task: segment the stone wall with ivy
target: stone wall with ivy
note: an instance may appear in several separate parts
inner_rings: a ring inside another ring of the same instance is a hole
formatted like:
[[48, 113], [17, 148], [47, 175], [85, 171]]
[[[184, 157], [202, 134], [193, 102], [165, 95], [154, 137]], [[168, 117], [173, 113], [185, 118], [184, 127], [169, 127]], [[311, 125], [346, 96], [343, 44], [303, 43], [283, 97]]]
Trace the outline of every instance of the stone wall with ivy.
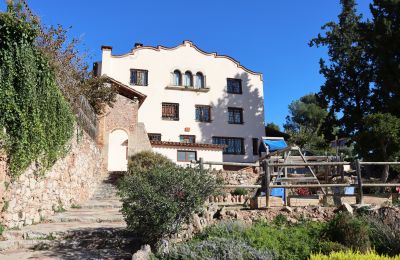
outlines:
[[[77, 130], [68, 143], [67, 148], [67, 155], [61, 159], [57, 160], [55, 164], [43, 173], [38, 170], [37, 165], [33, 163], [21, 174], [12, 181], [4, 174], [0, 173], [4, 178], [0, 180], [0, 186], [6, 190], [1, 194], [0, 204], [1, 208], [0, 219], [0, 223], [9, 228], [19, 228], [25, 225], [29, 225], [40, 222], [46, 219], [58, 211], [70, 208], [73, 205], [79, 205], [88, 200], [95, 190], [99, 183], [106, 177], [102, 168], [101, 152], [94, 141], [83, 130]], [[6, 157], [4, 154], [2, 158]]]
[[57, 159], [65, 155], [65, 145], [72, 136], [75, 119], [68, 104], [57, 85], [53, 69], [45, 55], [35, 45], [35, 41], [38, 31], [38, 26], [11, 11], [4, 13], [0, 13], [0, 142], [0, 148], [5, 148], [9, 157], [10, 174], [14, 179], [23, 172], [33, 161], [37, 164], [42, 172], [52, 166]]

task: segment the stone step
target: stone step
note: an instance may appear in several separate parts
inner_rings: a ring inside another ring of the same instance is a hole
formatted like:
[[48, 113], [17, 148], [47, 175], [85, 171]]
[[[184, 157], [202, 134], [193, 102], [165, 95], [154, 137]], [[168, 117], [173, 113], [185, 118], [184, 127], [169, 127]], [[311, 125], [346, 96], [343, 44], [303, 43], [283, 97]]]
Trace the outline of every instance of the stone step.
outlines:
[[55, 215], [48, 219], [51, 222], [96, 222], [100, 223], [109, 222], [120, 222], [124, 220], [122, 215], [118, 208], [91, 208], [93, 209], [87, 208], [82, 208], [78, 209], [72, 209], [66, 212]]
[[60, 223], [45, 223], [28, 226], [25, 227], [20, 230], [7, 230], [2, 233], [3, 237], [8, 240], [42, 240], [57, 239], [63, 237], [79, 234], [83, 237], [83, 234], [97, 234], [101, 233], [105, 237], [116, 232], [121, 232], [125, 230], [126, 226], [125, 222], [94, 223], [92, 222], [87, 223], [81, 222], [62, 222]]
[[91, 200], [86, 203], [82, 204], [81, 207], [83, 209], [103, 209], [110, 208], [121, 209], [122, 205], [122, 202], [118, 200]]
[[[46, 243], [49, 244], [54, 242], [54, 240], [47, 240], [43, 239], [41, 240], [10, 240], [0, 241], [0, 252], [8, 250], [25, 249], [30, 249], [40, 244]], [[1, 255], [1, 252], [0, 255], [0, 259], [3, 259]]]

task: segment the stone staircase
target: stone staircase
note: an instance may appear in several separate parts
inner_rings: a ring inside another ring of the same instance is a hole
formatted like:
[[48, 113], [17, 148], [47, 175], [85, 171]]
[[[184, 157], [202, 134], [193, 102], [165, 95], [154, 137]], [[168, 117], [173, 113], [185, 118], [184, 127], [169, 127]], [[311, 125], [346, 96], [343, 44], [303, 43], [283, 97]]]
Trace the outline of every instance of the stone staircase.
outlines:
[[137, 241], [132, 234], [125, 230], [126, 225], [120, 212], [121, 204], [116, 193], [116, 188], [111, 181], [107, 180], [102, 182], [90, 200], [83, 204], [63, 212], [56, 213], [53, 217], [40, 224], [26, 226], [19, 230], [8, 230], [3, 233], [4, 241], [0, 241], [0, 259], [130, 259], [133, 252], [139, 248]]

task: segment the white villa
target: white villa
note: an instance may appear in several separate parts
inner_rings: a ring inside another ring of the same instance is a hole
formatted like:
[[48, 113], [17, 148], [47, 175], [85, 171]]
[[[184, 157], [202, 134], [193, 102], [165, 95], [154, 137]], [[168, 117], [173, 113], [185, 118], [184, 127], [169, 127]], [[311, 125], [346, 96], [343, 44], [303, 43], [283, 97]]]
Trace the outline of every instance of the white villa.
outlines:
[[[116, 55], [112, 53], [112, 46], [102, 46], [102, 61], [97, 63], [97, 75], [105, 75], [120, 83], [123, 89], [130, 88], [145, 97], [141, 102], [137, 112], [137, 121], [143, 123], [151, 144], [152, 150], [163, 154], [180, 164], [186, 164], [190, 161], [201, 157], [208, 161], [249, 162], [257, 161], [259, 154], [259, 144], [261, 137], [265, 135], [263, 97], [263, 83], [262, 74], [254, 72], [242, 66], [239, 62], [228, 56], [204, 52], [189, 41], [184, 41], [181, 45], [171, 48], [160, 46], [154, 47], [137, 44], [131, 52], [123, 55]], [[109, 143], [111, 148], [116, 149], [114, 144]], [[114, 152], [109, 149], [108, 153]], [[124, 129], [115, 129], [120, 131]]]

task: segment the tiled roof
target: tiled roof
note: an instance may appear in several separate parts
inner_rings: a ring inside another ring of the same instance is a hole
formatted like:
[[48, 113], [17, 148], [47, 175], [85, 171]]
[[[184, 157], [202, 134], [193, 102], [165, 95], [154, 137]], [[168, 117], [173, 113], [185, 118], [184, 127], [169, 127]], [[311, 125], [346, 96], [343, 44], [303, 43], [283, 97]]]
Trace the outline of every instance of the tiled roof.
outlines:
[[167, 146], [186, 147], [199, 148], [214, 149], [218, 149], [223, 150], [225, 147], [225, 145], [212, 144], [198, 143], [185, 143], [181, 142], [163, 141], [159, 141], [151, 140], [150, 142], [152, 146]]

